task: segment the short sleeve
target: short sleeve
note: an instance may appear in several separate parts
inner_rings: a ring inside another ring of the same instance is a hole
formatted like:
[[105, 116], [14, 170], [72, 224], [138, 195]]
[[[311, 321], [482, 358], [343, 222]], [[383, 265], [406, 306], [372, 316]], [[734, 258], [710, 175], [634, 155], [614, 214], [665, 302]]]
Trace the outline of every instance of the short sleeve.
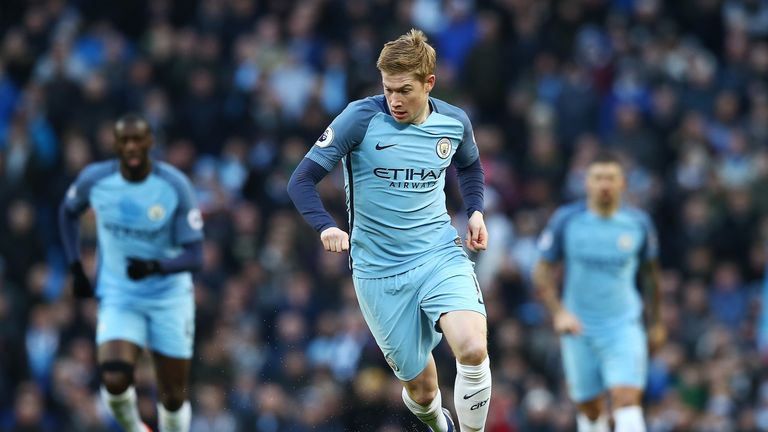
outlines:
[[563, 259], [563, 253], [564, 233], [566, 225], [571, 216], [576, 211], [572, 208], [566, 207], [562, 207], [556, 211], [549, 221], [547, 225], [540, 235], [537, 244], [542, 259], [549, 262], [555, 262]]
[[457, 167], [462, 168], [469, 166], [479, 158], [479, 150], [474, 135], [473, 128], [466, 114], [461, 110], [459, 118], [464, 127], [464, 131], [462, 140], [458, 147], [453, 159]]
[[178, 203], [173, 216], [173, 236], [175, 244], [180, 245], [201, 241], [203, 238], [203, 220], [201, 212], [198, 206], [193, 187], [189, 179], [180, 171], [174, 167], [166, 163], [159, 163], [158, 175], [169, 183], [177, 195]]
[[177, 188], [179, 202], [175, 216], [174, 227], [174, 237], [177, 244], [185, 244], [203, 240], [203, 220], [202, 215], [197, 203], [191, 183], [185, 177], [182, 182], [181, 187]]
[[644, 237], [641, 250], [640, 248], [640, 259], [646, 261], [652, 261], [657, 259], [659, 254], [659, 244], [657, 232], [652, 220], [648, 214], [642, 211], [641, 216], [641, 222], [643, 226], [643, 233]]
[[361, 143], [367, 131], [370, 122], [374, 115], [382, 111], [375, 98], [367, 98], [350, 103], [331, 123], [320, 136], [305, 157], [312, 160], [330, 172], [340, 160], [356, 146]]
[[86, 210], [90, 205], [90, 192], [93, 186], [100, 180], [117, 171], [116, 163], [109, 161], [89, 165], [81, 171], [77, 178], [69, 187], [66, 192], [64, 199], [64, 205], [67, 211], [73, 213], [80, 213]]

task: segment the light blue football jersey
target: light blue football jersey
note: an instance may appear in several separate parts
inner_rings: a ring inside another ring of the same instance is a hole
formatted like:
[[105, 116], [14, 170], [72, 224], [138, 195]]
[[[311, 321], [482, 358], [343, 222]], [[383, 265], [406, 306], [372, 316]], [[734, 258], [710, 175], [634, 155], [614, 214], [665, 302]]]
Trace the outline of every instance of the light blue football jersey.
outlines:
[[353, 271], [359, 277], [384, 277], [402, 273], [429, 260], [437, 250], [448, 247], [456, 247], [457, 232], [452, 225], [446, 208], [444, 191], [446, 171], [452, 160], [462, 169], [476, 161], [479, 155], [469, 120], [461, 109], [434, 98], [430, 98], [431, 113], [422, 124], [400, 124], [390, 114], [383, 94], [353, 102], [332, 122], [306, 156], [330, 171], [341, 160], [343, 164], [351, 241], [350, 251]]
[[203, 240], [203, 223], [190, 182], [185, 175], [167, 163], [154, 161], [152, 171], [148, 177], [140, 182], [129, 182], [121, 175], [117, 159], [91, 164], [85, 168], [67, 192], [65, 204], [70, 211], [79, 213], [90, 206], [95, 213], [97, 225], [98, 247], [97, 297], [124, 297], [140, 299], [162, 298], [189, 292], [192, 285], [191, 273], [183, 272], [167, 275], [153, 275], [139, 281], [132, 280], [126, 275], [127, 257], [158, 260], [176, 257], [182, 252], [182, 244]]
[[539, 239], [539, 249], [543, 260], [550, 262], [564, 261], [564, 273], [563, 302], [565, 307], [581, 320], [586, 332], [598, 331], [610, 326], [639, 319], [642, 309], [642, 298], [635, 282], [640, 263], [656, 259], [658, 252], [658, 243], [655, 230], [650, 218], [644, 211], [628, 206], [623, 206], [607, 219], [588, 209], [584, 201], [559, 208], [552, 217]]

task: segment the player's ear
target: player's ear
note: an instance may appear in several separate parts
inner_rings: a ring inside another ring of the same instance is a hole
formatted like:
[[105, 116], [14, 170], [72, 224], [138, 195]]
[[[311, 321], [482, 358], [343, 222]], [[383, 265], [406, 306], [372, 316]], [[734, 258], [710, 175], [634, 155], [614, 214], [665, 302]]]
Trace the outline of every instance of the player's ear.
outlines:
[[436, 75], [432, 74], [431, 74], [426, 77], [425, 85], [427, 93], [431, 92], [432, 88], [433, 89], [436, 82]]

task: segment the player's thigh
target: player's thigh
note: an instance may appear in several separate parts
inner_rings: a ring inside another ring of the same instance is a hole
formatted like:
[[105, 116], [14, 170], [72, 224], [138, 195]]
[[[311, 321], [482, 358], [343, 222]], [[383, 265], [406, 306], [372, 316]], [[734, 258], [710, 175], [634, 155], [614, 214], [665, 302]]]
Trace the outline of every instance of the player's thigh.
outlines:
[[589, 337], [582, 335], [563, 335], [561, 339], [561, 355], [569, 394], [572, 400], [577, 403], [584, 403], [597, 399], [605, 390], [600, 372], [600, 362], [597, 352], [592, 345]]
[[486, 340], [486, 312], [482, 296], [482, 292], [474, 272], [474, 266], [460, 247], [452, 247], [443, 254], [439, 255], [424, 267], [419, 276], [420, 291], [419, 300], [422, 309], [429, 317], [433, 324], [440, 328], [441, 317], [451, 312], [459, 311], [476, 312], [473, 314], [456, 314], [454, 319], [465, 326], [452, 326], [452, 336], [455, 340], [470, 338]]
[[144, 347], [147, 342], [147, 318], [143, 311], [128, 302], [116, 302], [105, 299], [99, 303], [97, 320], [96, 343], [100, 347], [110, 344], [107, 348], [99, 348], [99, 361], [103, 362], [102, 355], [113, 357], [120, 355], [123, 351], [109, 342], [118, 341], [129, 342], [139, 347]]
[[601, 372], [604, 378], [605, 384], [608, 388], [626, 387], [644, 390], [647, 378], [647, 339], [641, 323], [637, 322], [620, 326], [596, 337], [596, 342], [599, 346], [600, 356], [603, 360], [601, 364]]
[[195, 314], [194, 297], [190, 294], [185, 294], [176, 298], [164, 300], [153, 305], [148, 311], [149, 320], [148, 331], [148, 346], [152, 352], [161, 354], [170, 358], [191, 359], [193, 352], [193, 348], [195, 324]]
[[418, 290], [413, 280], [417, 268], [405, 273], [389, 277], [372, 279], [352, 277], [361, 311], [370, 330], [383, 353], [387, 362], [401, 381], [410, 381], [417, 377], [426, 367], [431, 351], [439, 342], [441, 337], [430, 323], [429, 319], [420, 309], [417, 296]]
[[186, 400], [188, 395], [188, 379], [192, 360], [185, 358], [170, 357], [153, 351], [153, 358], [159, 390], [161, 400], [165, 401], [170, 399], [175, 401], [179, 404]]
[[479, 364], [487, 357], [487, 326], [485, 316], [475, 311], [469, 310], [455, 310], [443, 314], [439, 321], [439, 326], [443, 333], [457, 359], [463, 364]]
[[643, 389], [632, 387], [613, 387], [609, 389], [611, 404], [614, 409], [631, 406], [640, 406], [642, 403]]

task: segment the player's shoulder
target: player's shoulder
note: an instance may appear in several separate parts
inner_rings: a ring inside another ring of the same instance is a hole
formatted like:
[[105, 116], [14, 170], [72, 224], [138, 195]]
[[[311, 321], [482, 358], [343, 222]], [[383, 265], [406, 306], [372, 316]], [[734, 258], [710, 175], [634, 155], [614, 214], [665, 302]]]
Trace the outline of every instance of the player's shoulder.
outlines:
[[469, 117], [463, 109], [459, 107], [437, 98], [430, 97], [430, 101], [432, 104], [435, 112], [457, 120], [463, 124], [461, 125], [465, 125], [469, 124]]
[[349, 103], [344, 111], [347, 115], [354, 115], [363, 117], [367, 116], [371, 116], [377, 113], [387, 113], [388, 111], [385, 99], [383, 95], [375, 95], [356, 100]]
[[182, 193], [191, 188], [191, 182], [187, 176], [184, 173], [174, 166], [166, 162], [160, 161], [153, 161], [155, 165], [154, 172], [157, 176], [166, 181], [178, 192]]
[[569, 203], [559, 206], [552, 215], [551, 220], [555, 223], [564, 224], [578, 215], [583, 214], [587, 211], [587, 203], [583, 200], [573, 202]]
[[77, 181], [82, 184], [84, 183], [93, 184], [111, 175], [119, 172], [119, 162], [115, 159], [110, 159], [91, 163], [85, 166], [80, 173]]
[[621, 212], [629, 219], [644, 226], [652, 226], [652, 218], [648, 212], [638, 207], [628, 204], [624, 204], [621, 208]]

